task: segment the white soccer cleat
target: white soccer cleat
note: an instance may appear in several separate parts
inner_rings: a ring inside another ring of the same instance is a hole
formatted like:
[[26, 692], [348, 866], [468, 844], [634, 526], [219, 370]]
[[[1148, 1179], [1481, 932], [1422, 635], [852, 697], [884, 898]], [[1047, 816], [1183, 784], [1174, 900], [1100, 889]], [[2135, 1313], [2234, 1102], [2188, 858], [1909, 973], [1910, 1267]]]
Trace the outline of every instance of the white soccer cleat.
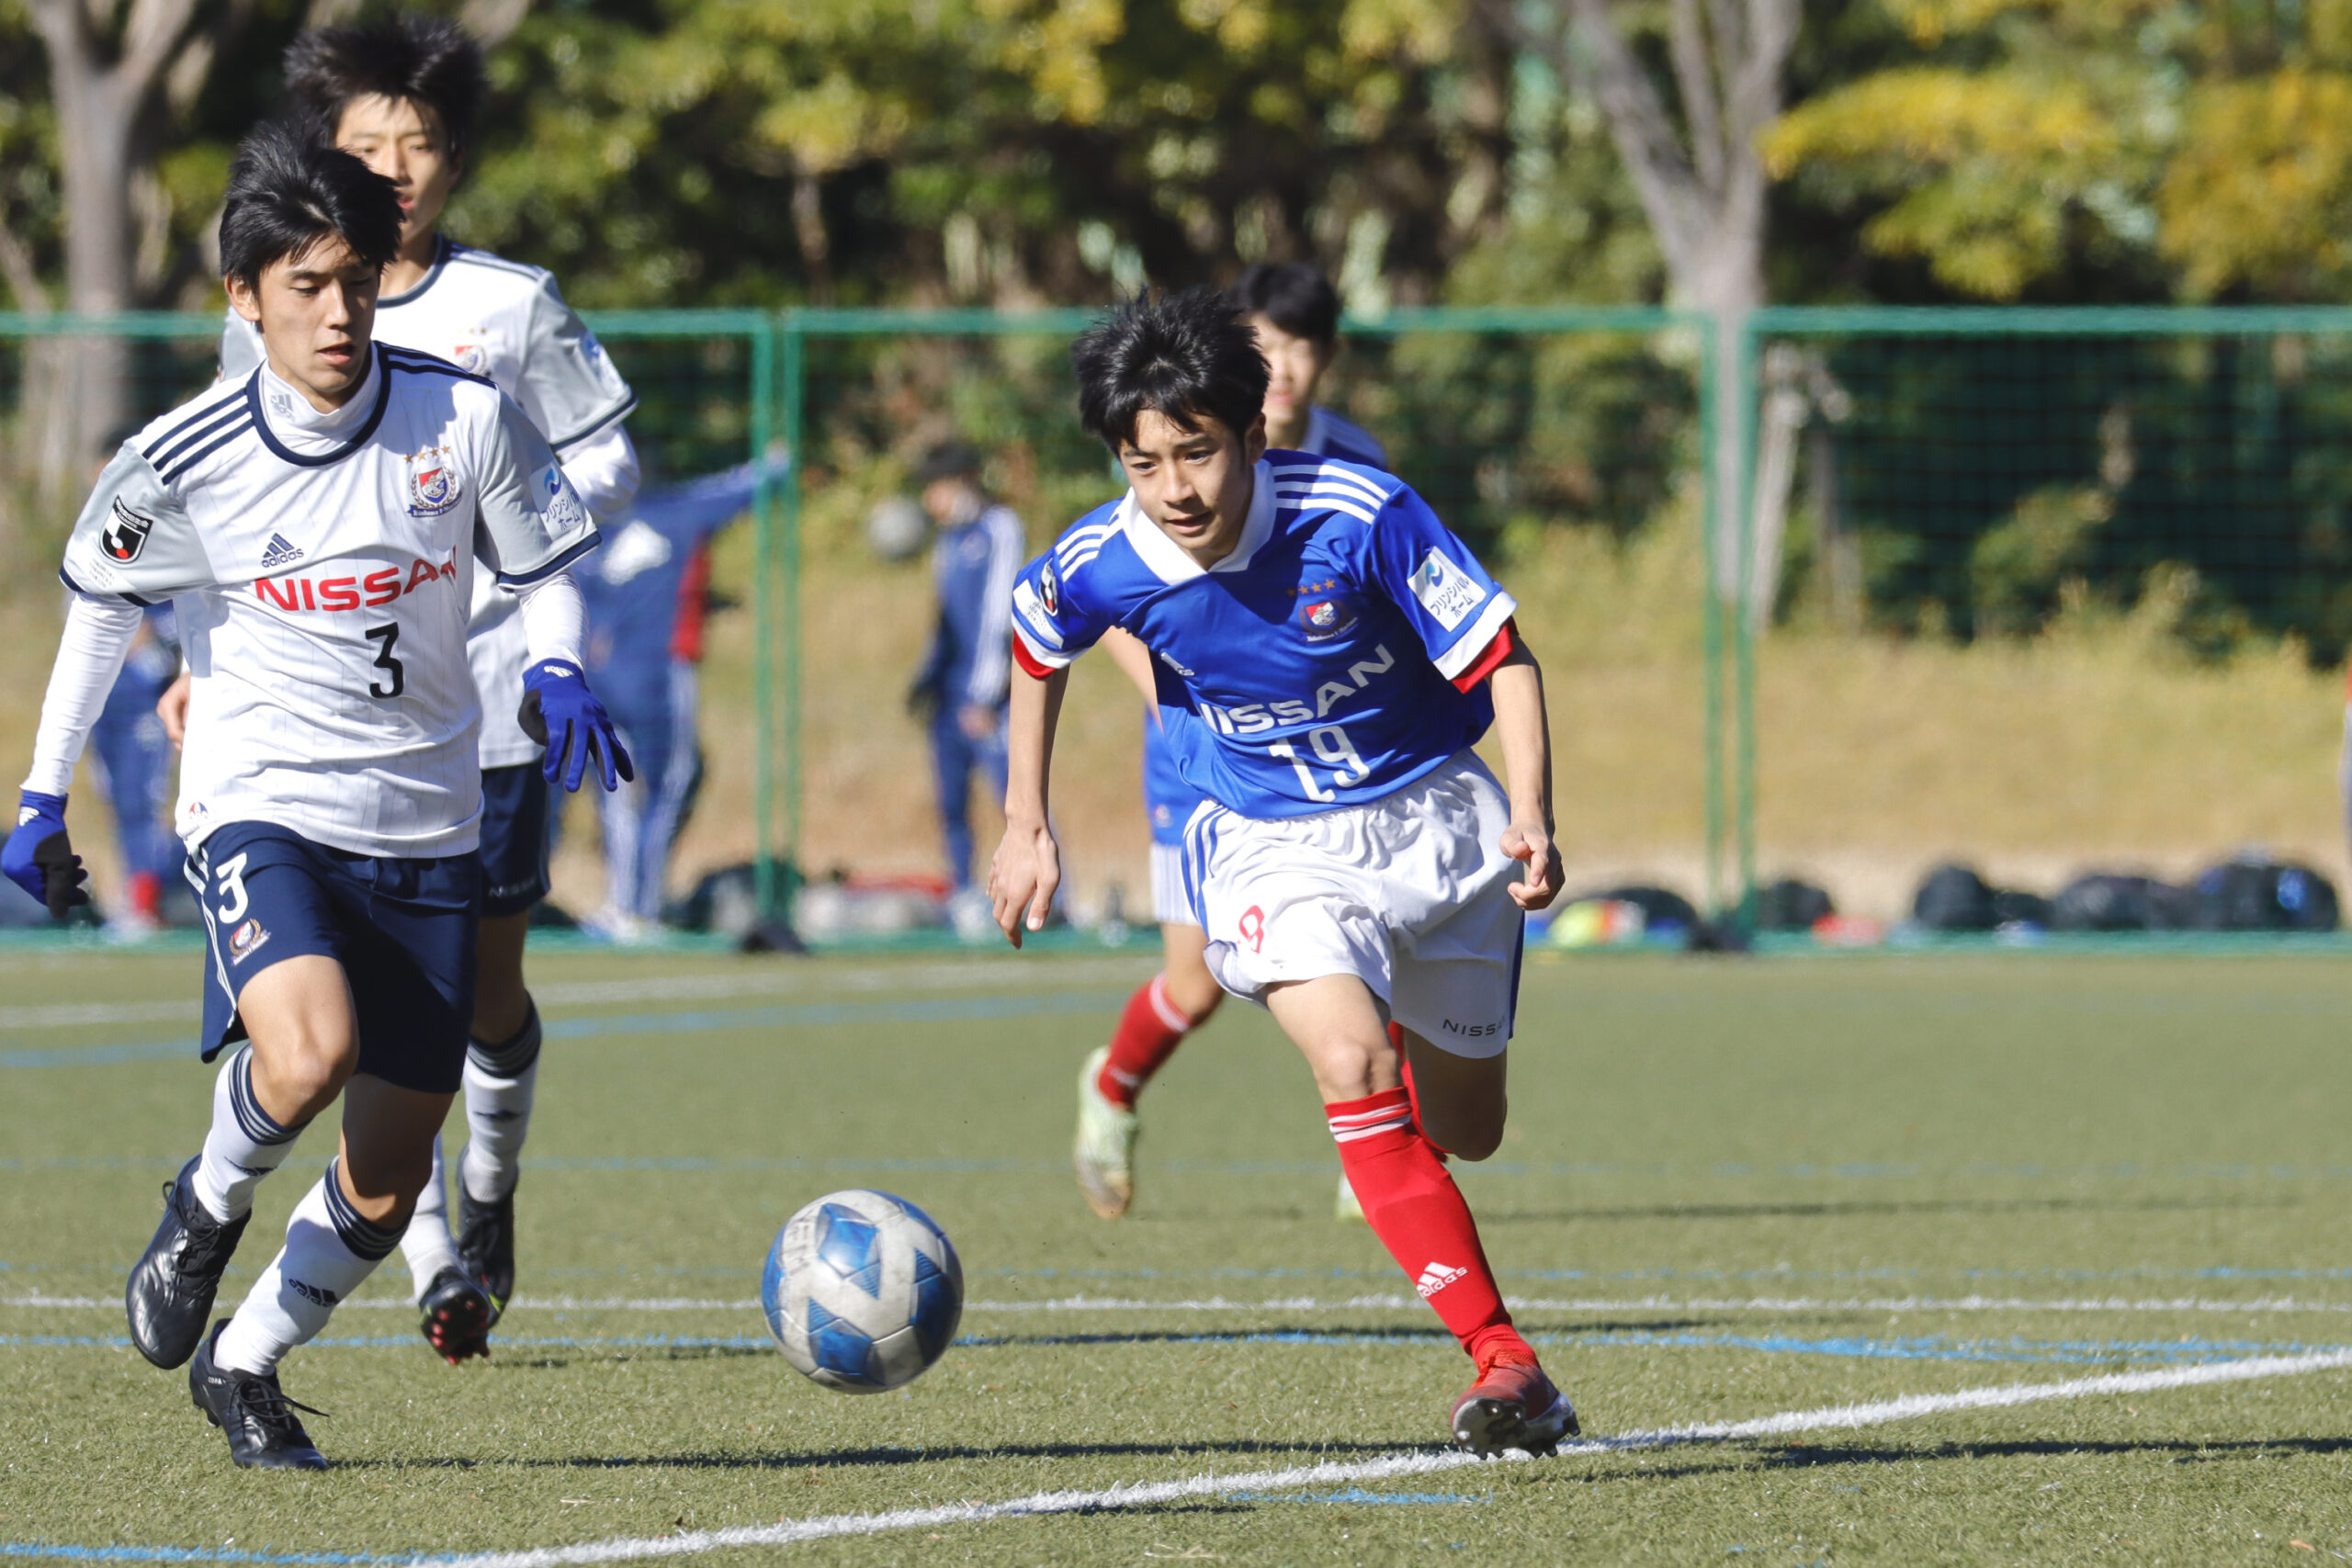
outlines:
[[1339, 1177], [1334, 1206], [1335, 1219], [1341, 1223], [1368, 1223], [1362, 1204], [1354, 1191], [1345, 1172]]
[[1110, 1053], [1107, 1045], [1091, 1052], [1083, 1066], [1079, 1089], [1079, 1111], [1072, 1160], [1080, 1189], [1090, 1208], [1100, 1219], [1114, 1220], [1125, 1215], [1133, 1197], [1133, 1153], [1140, 1128], [1137, 1112], [1116, 1106], [1102, 1094], [1096, 1083]]

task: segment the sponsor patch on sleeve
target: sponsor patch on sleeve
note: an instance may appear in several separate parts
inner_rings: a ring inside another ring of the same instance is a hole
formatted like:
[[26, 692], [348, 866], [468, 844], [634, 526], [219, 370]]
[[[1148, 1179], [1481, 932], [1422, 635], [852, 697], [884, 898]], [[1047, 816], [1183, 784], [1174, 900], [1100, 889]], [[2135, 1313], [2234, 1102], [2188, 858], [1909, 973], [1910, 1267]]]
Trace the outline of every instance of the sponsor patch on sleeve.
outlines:
[[590, 526], [589, 515], [559, 464], [551, 463], [539, 472], [535, 484], [535, 500], [552, 534], [560, 538]]
[[1036, 640], [1047, 648], [1060, 649], [1063, 641], [1035, 587], [1025, 579], [1016, 582], [1013, 592], [1013, 607], [1026, 628]]
[[1486, 592], [1471, 577], [1433, 546], [1414, 571], [1411, 587], [1413, 594], [1426, 611], [1448, 631], [1456, 630], [1486, 601]]

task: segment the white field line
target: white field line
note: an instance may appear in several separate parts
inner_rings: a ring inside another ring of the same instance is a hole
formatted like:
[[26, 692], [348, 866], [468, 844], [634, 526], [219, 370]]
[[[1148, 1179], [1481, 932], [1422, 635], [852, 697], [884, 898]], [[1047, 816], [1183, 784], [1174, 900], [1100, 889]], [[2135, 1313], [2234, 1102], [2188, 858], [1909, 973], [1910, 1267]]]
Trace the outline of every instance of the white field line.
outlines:
[[[1781, 1314], [1820, 1313], [2204, 1314], [2352, 1314], [2352, 1302], [2327, 1302], [2291, 1297], [2088, 1297], [2045, 1299], [1973, 1295], [1958, 1297], [1818, 1298], [1505, 1298], [1512, 1311], [1576, 1313], [1689, 1312]], [[1217, 1297], [1172, 1301], [1080, 1296], [1031, 1301], [967, 1301], [966, 1311], [1012, 1314], [1099, 1313], [1120, 1314], [1184, 1314], [1420, 1310], [1426, 1303], [1398, 1292], [1329, 1300], [1305, 1297], [1244, 1301]], [[524, 1297], [510, 1303], [510, 1310], [658, 1313], [762, 1311], [757, 1298], [621, 1297]], [[120, 1311], [119, 1298], [32, 1294], [0, 1296], [0, 1308]], [[415, 1311], [405, 1299], [377, 1297], [344, 1303], [339, 1311]]]
[[[1167, 1483], [1128, 1484], [1095, 1491], [1043, 1492], [1014, 1499], [868, 1514], [847, 1514], [655, 1538], [616, 1539], [570, 1546], [424, 1560], [449, 1568], [561, 1568], [882, 1533], [1021, 1517], [1129, 1509], [1241, 1492], [1274, 1491], [1387, 1479], [1451, 1470], [1481, 1462], [1463, 1452], [1425, 1450], [1354, 1462], [1329, 1462], [1284, 1470], [1201, 1475]], [[1562, 1455], [1592, 1455], [1678, 1445], [1866, 1427], [1940, 1414], [2298, 1375], [2352, 1366], [2352, 1350], [2242, 1360], [2136, 1373], [2112, 1374], [2050, 1383], [2012, 1384], [1942, 1394], [1913, 1395], [1867, 1404], [1789, 1412], [1746, 1421], [1702, 1424], [1622, 1434], [1562, 1446]]]
[[200, 1000], [186, 998], [166, 1001], [41, 1005], [0, 1008], [0, 1030], [24, 1030], [126, 1022], [145, 1022], [198, 1019], [201, 1012]]

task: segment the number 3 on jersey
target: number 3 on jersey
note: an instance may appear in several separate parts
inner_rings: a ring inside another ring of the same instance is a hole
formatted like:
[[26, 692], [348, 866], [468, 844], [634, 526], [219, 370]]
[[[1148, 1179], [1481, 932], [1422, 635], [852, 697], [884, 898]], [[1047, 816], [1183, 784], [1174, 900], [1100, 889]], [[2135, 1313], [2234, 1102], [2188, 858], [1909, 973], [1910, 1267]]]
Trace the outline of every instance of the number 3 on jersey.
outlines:
[[390, 699], [401, 695], [405, 687], [405, 674], [403, 663], [393, 655], [400, 629], [396, 624], [387, 623], [366, 629], [364, 636], [368, 641], [381, 643], [372, 667], [388, 671], [388, 681], [371, 680], [368, 689], [370, 695], [379, 699]]
[[[1371, 770], [1359, 755], [1341, 726], [1322, 726], [1307, 732], [1306, 738], [1317, 759], [1333, 767], [1333, 784], [1339, 787], [1350, 787], [1370, 777]], [[1338, 795], [1317, 784], [1315, 771], [1287, 740], [1270, 744], [1269, 753], [1291, 762], [1310, 799], [1323, 802], [1336, 801]]]

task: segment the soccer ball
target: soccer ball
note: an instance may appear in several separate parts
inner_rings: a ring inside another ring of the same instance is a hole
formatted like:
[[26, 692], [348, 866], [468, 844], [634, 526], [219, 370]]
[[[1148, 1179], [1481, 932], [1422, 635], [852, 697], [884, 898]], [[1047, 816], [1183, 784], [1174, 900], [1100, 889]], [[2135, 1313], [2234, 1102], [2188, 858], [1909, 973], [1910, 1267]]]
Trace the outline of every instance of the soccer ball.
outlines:
[[871, 508], [866, 522], [867, 542], [876, 556], [888, 562], [909, 559], [921, 551], [929, 535], [931, 525], [929, 516], [919, 504], [902, 496], [892, 495], [880, 500]]
[[848, 1189], [806, 1204], [784, 1224], [768, 1251], [761, 1295], [767, 1325], [789, 1363], [822, 1386], [854, 1394], [884, 1392], [910, 1382], [935, 1361], [952, 1340], [961, 1315], [963, 1284], [959, 1260], [947, 1236], [922, 1210], [892, 1194]]

